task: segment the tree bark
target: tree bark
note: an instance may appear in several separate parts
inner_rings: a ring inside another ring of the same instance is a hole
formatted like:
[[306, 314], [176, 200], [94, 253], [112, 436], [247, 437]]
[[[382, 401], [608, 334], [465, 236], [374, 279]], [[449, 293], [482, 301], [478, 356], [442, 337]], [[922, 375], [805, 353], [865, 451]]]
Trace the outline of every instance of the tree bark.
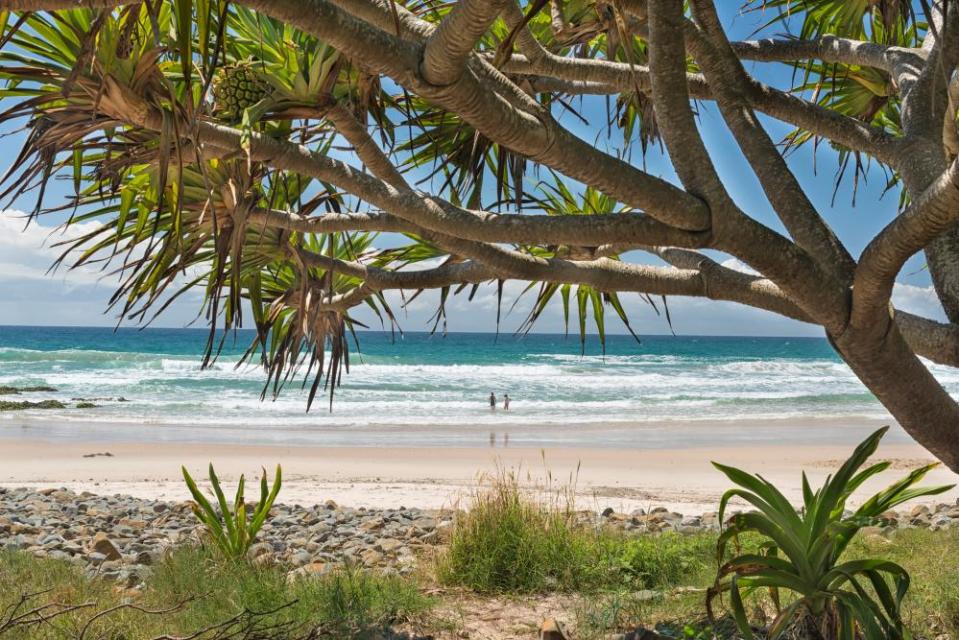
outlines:
[[950, 469], [959, 472], [959, 405], [932, 375], [904, 340], [895, 322], [888, 316], [879, 318], [868, 327], [862, 328], [851, 326], [840, 337], [830, 340], [844, 360], [863, 383], [893, 415], [906, 432]]

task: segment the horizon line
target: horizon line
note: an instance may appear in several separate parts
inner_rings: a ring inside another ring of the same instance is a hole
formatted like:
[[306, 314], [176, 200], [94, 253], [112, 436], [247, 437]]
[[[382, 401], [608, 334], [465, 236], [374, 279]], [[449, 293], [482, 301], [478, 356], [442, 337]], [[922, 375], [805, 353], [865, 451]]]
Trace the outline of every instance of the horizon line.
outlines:
[[[522, 339], [530, 335], [553, 336], [561, 336], [565, 338], [578, 339], [578, 333], [551, 332], [535, 331], [520, 335], [513, 332], [479, 331], [449, 331], [432, 333], [428, 330], [400, 330], [357, 328], [356, 333], [396, 334], [399, 338], [407, 334], [419, 335], [426, 334], [441, 338], [447, 335], [496, 335], [512, 339]], [[29, 325], [0, 323], [0, 331], [4, 328], [35, 329], [100, 329], [112, 331], [200, 331], [209, 333], [208, 327], [179, 327], [87, 325]], [[741, 338], [826, 340], [826, 336], [772, 335], [718, 334], [637, 333], [640, 340], [645, 337], [668, 338]], [[606, 337], [623, 337], [632, 338], [631, 334], [626, 332], [606, 332]], [[227, 331], [256, 331], [251, 327], [243, 327]], [[587, 332], [586, 338], [598, 338], [600, 334]], [[221, 333], [223, 329], [217, 329], [217, 333]]]

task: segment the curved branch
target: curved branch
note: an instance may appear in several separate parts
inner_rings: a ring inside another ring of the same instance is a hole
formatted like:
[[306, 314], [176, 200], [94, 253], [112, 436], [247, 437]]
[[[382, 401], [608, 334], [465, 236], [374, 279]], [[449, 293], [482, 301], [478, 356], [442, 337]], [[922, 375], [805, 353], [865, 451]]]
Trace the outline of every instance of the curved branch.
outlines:
[[[898, 166], [900, 158], [897, 140], [881, 129], [766, 85], [750, 77], [747, 97], [752, 107], [774, 118], [807, 130], [820, 137], [832, 140], [849, 148], [866, 153], [891, 166]], [[550, 54], [545, 59], [533, 60], [525, 56], [513, 56], [503, 67], [504, 72], [525, 75], [551, 77], [555, 80], [571, 83], [573, 87], [593, 87], [591, 93], [606, 94], [649, 90], [649, 69], [642, 65], [631, 65], [603, 60], [568, 58]], [[714, 100], [713, 91], [701, 74], [686, 73], [689, 97], [705, 100]]]
[[853, 292], [853, 311], [852, 322], [859, 324], [869, 321], [875, 312], [887, 306], [892, 294], [895, 278], [907, 260], [941, 234], [953, 227], [959, 220], [959, 158], [951, 163], [944, 173], [902, 213], [891, 222], [868, 244], [861, 257], [855, 276]]
[[815, 258], [824, 270], [830, 271], [836, 279], [847, 285], [851, 283], [855, 267], [853, 258], [813, 205], [772, 140], [754, 114], [743, 91], [749, 85], [746, 73], [726, 37], [712, 3], [701, 0], [693, 0], [694, 14], [708, 36], [709, 40], [692, 24], [688, 22], [685, 30], [690, 49], [715, 91], [717, 104], [724, 119], [760, 183], [767, 198], [794, 241]]
[[450, 85], [460, 78], [476, 43], [480, 40], [499, 13], [505, 0], [459, 0], [428, 39], [424, 48], [421, 69], [424, 79], [431, 84], [438, 86]]
[[764, 62], [789, 62], [812, 59], [817, 59], [823, 62], [877, 68], [893, 74], [896, 67], [896, 59], [912, 59], [913, 63], [922, 65], [926, 55], [919, 49], [885, 45], [878, 43], [845, 38], [829, 34], [814, 40], [771, 38], [749, 41], [738, 41], [729, 43], [732, 49], [739, 59]]
[[839, 330], [846, 324], [848, 317], [845, 290], [799, 247], [744, 214], [731, 199], [716, 171], [698, 131], [689, 102], [685, 79], [686, 51], [684, 40], [685, 21], [681, 5], [671, 0], [650, 0], [650, 66], [653, 85], [653, 101], [658, 123], [675, 168], [684, 184], [691, 192], [699, 194], [707, 201], [713, 213], [714, 246], [736, 256], [771, 279], [799, 304], [810, 316], [830, 330]]
[[652, 176], [622, 160], [601, 151], [559, 126], [544, 109], [534, 114], [518, 109], [504, 96], [488, 88], [469, 69], [451, 86], [436, 87], [423, 80], [418, 74], [421, 45], [405, 41], [358, 20], [325, 0], [241, 0], [243, 4], [295, 26], [324, 40], [370, 69], [385, 74], [429, 100], [457, 114], [483, 134], [502, 145], [604, 192], [627, 205], [643, 210], [661, 221], [688, 230], [698, 231], [708, 229], [708, 213], [702, 203], [666, 181]]

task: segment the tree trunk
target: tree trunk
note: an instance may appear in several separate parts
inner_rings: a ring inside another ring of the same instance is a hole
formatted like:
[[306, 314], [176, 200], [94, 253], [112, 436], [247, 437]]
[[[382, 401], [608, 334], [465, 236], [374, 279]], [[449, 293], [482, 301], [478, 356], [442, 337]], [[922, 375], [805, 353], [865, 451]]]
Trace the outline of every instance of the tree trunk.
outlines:
[[880, 319], [866, 327], [850, 327], [838, 338], [831, 340], [835, 348], [864, 384], [892, 414], [909, 435], [952, 470], [959, 473], [959, 405], [938, 382], [908, 346], [891, 318]]
[[956, 227], [933, 241], [925, 251], [928, 266], [936, 292], [950, 322], [959, 322], [959, 227]]

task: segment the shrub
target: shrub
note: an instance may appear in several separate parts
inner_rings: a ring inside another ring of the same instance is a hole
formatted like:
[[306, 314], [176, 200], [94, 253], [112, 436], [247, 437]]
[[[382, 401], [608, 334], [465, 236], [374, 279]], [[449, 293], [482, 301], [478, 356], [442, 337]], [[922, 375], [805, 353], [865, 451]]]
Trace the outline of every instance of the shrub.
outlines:
[[265, 468], [261, 478], [260, 489], [260, 499], [253, 509], [249, 521], [244, 495], [245, 478], [241, 474], [232, 509], [228, 505], [211, 462], [209, 466], [209, 478], [219, 506], [218, 512], [199, 489], [185, 467], [181, 467], [183, 476], [194, 499], [193, 511], [196, 516], [205, 526], [216, 547], [228, 558], [237, 559], [245, 557], [257, 534], [264, 523], [281, 488], [282, 478], [281, 466], [277, 465], [273, 487], [269, 489]]
[[[850, 516], [844, 515], [847, 498], [868, 479], [891, 466], [887, 461], [859, 470], [876, 449], [888, 426], [874, 433], [857, 447], [850, 459], [814, 493], [803, 473], [803, 509], [799, 514], [778, 489], [760, 476], [714, 463], [738, 488], [729, 489], [721, 499], [719, 510], [720, 521], [732, 496], [744, 499], [759, 511], [734, 515], [717, 542], [718, 557], [724, 558], [728, 542], [745, 532], [755, 532], [766, 538], [759, 553], [741, 553], [723, 564], [707, 596], [707, 609], [711, 619], [713, 598], [728, 591], [734, 619], [746, 640], [754, 638], [743, 605], [743, 592], [765, 587], [778, 611], [768, 630], [768, 639], [775, 640], [790, 626], [801, 625], [807, 633], [830, 640], [904, 638], [900, 608], [909, 586], [909, 574], [899, 565], [888, 560], [869, 558], [848, 560], [841, 557], [860, 528], [874, 523], [882, 513], [913, 498], [945, 492], [953, 487], [913, 488], [934, 465], [923, 466], [868, 500]], [[782, 592], [791, 592], [796, 599], [782, 607]]]
[[551, 587], [566, 589], [582, 588], [594, 580], [600, 552], [595, 537], [575, 530], [572, 522], [573, 512], [571, 503], [562, 508], [536, 500], [521, 489], [514, 473], [502, 473], [488, 488], [474, 495], [469, 512], [458, 518], [452, 531], [449, 548], [439, 563], [439, 578], [446, 583], [462, 585], [481, 592], [536, 591]]
[[668, 534], [635, 537], [600, 528], [577, 526], [571, 489], [535, 493], [522, 490], [514, 473], [501, 473], [488, 487], [473, 496], [469, 511], [455, 521], [448, 550], [439, 558], [438, 572], [441, 582], [463, 586], [481, 592], [534, 592], [550, 589], [562, 591], [612, 589], [661, 588], [688, 581], [690, 576], [703, 577], [711, 564], [711, 551], [716, 536]]

